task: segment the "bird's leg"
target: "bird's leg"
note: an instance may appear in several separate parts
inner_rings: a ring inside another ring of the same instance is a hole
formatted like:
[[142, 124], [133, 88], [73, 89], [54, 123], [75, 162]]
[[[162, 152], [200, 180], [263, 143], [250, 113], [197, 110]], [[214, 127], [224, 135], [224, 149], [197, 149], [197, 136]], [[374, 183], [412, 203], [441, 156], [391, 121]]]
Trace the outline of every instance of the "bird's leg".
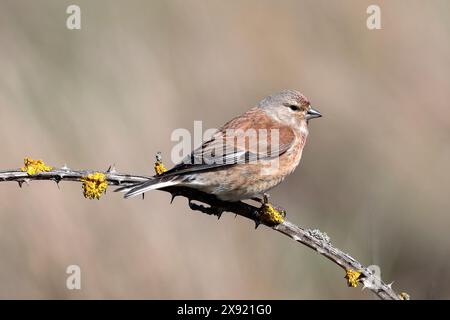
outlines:
[[277, 225], [284, 222], [284, 219], [286, 215], [286, 211], [283, 209], [278, 207], [274, 207], [269, 201], [269, 194], [265, 193], [264, 192], [262, 200], [260, 198], [262, 204], [259, 210], [261, 223], [262, 222], [269, 225]]
[[261, 204], [265, 203], [264, 202], [264, 198], [254, 197], [250, 198], [250, 199]]

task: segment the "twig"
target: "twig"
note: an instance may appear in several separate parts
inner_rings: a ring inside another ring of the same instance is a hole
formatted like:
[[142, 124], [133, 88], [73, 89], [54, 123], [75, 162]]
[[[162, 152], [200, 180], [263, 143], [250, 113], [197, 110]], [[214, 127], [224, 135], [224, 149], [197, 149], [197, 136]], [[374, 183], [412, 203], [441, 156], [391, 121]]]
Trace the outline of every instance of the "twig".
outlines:
[[[363, 282], [364, 287], [375, 293], [379, 298], [387, 300], [400, 300], [406, 297], [406, 294], [397, 294], [392, 287], [384, 282], [368, 268], [347, 254], [332, 245], [328, 236], [317, 229], [313, 230], [300, 227], [286, 220], [283, 223], [273, 226], [259, 220], [259, 212], [260, 208], [243, 202], [229, 202], [221, 201], [214, 196], [189, 188], [169, 187], [161, 190], [172, 194], [172, 200], [177, 196], [182, 196], [187, 198], [191, 209], [214, 215], [220, 218], [223, 212], [230, 212], [255, 221], [257, 226], [261, 223], [291, 238], [296, 241], [313, 249], [347, 271], [347, 276], [351, 273], [356, 273], [356, 276], [350, 284], [355, 287], [358, 282]], [[18, 182], [20, 186], [24, 183], [34, 180], [50, 180], [58, 183], [61, 181], [77, 181], [82, 182], [84, 178], [90, 174], [96, 173], [98, 171], [82, 170], [73, 170], [65, 166], [60, 169], [53, 169], [47, 172], [41, 172], [31, 175], [20, 170], [0, 171], [0, 181], [14, 181]], [[107, 171], [102, 172], [105, 176], [108, 185], [119, 186], [125, 186], [131, 184], [145, 181], [152, 177], [126, 174], [116, 172], [114, 168], [110, 167]], [[191, 202], [196, 201], [209, 205], [209, 207]]]

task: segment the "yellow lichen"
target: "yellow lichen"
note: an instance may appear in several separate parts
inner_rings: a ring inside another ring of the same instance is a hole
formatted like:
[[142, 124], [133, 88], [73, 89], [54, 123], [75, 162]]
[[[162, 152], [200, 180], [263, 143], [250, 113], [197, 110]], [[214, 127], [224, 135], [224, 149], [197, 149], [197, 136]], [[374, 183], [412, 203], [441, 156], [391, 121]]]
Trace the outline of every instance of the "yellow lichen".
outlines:
[[97, 172], [96, 173], [90, 174], [86, 177], [84, 177], [80, 180], [84, 183], [82, 185], [83, 193], [84, 197], [90, 199], [100, 199], [103, 193], [105, 193], [108, 185], [105, 174]]
[[160, 175], [165, 172], [167, 171], [167, 170], [163, 163], [159, 160], [157, 160], [154, 165], [154, 168], [156, 175]]
[[357, 287], [361, 273], [352, 269], [347, 269], [345, 278], [347, 279], [347, 283], [349, 287]]
[[410, 296], [409, 294], [405, 292], [401, 292], [399, 295], [399, 298], [402, 300], [410, 300]]
[[52, 167], [45, 164], [43, 160], [35, 160], [31, 158], [26, 157], [24, 160], [24, 167], [20, 168], [23, 172], [27, 172], [28, 175], [33, 175], [37, 174], [41, 172], [47, 172], [52, 170]]
[[276, 210], [270, 203], [266, 203], [261, 207], [260, 212], [260, 217], [261, 221], [270, 224], [276, 225], [280, 224], [284, 222], [285, 212]]

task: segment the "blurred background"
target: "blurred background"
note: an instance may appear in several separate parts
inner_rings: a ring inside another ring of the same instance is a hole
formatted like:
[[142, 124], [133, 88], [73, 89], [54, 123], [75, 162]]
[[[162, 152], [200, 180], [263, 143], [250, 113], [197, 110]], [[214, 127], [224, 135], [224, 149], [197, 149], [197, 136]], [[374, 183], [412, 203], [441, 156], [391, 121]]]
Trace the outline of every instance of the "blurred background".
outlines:
[[[310, 135], [299, 169], [271, 193], [273, 201], [287, 208], [289, 219], [300, 226], [320, 229], [330, 236], [333, 243], [365, 264], [381, 266], [382, 278], [413, 298], [450, 298], [450, 208], [448, 164], [450, 160], [450, 2], [443, 0], [343, 1], [201, 0], [120, 1], [0, 0], [0, 170], [20, 167], [25, 156], [41, 159], [56, 167], [66, 163], [70, 168], [104, 170], [115, 162], [118, 171], [152, 175], [155, 152], [162, 151], [166, 165], [171, 167], [172, 131], [177, 128], [193, 129], [193, 120], [202, 120], [205, 128], [218, 127], [227, 120], [247, 110], [265, 96], [285, 88], [299, 89], [325, 117], [310, 123]], [[99, 201], [84, 200], [79, 183], [60, 183], [60, 190], [52, 182], [34, 182], [20, 190], [16, 183], [0, 183], [0, 298], [129, 298], [372, 299], [372, 293], [346, 287], [343, 271], [318, 254], [264, 227], [254, 230], [252, 222], [226, 213], [221, 220], [189, 210], [186, 199], [177, 198], [171, 206], [169, 194], [158, 192], [147, 193], [145, 200], [135, 199], [124, 201], [120, 195], [109, 192]], [[82, 290], [66, 290], [66, 267], [73, 264], [81, 266]], [[73, 3], [81, 7], [81, 30], [66, 29], [66, 8]], [[382, 30], [368, 30], [366, 9], [371, 3], [380, 5]]]

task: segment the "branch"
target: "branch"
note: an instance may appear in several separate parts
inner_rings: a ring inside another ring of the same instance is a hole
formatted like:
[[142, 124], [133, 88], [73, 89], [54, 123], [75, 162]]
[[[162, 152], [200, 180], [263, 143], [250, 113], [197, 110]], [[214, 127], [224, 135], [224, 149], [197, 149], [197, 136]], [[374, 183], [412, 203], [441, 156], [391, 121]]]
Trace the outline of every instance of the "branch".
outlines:
[[[170, 187], [159, 190], [171, 193], [172, 199], [178, 196], [182, 196], [188, 199], [190, 208], [220, 218], [223, 212], [230, 212], [255, 221], [256, 225], [263, 224], [272, 229], [316, 251], [345, 270], [349, 286], [355, 287], [360, 282], [380, 298], [386, 300], [398, 300], [410, 298], [406, 293], [397, 294], [392, 287], [384, 282], [369, 269], [346, 253], [332, 245], [328, 236], [317, 229], [313, 230], [300, 227], [286, 220], [280, 224], [274, 225], [260, 220], [260, 208], [243, 202], [228, 202], [219, 200], [215, 196], [185, 187]], [[32, 173], [21, 171], [27, 168], [5, 171], [0, 171], [0, 181], [16, 181], [20, 186], [33, 180], [49, 180], [58, 183], [62, 181], [76, 181], [85, 183], [88, 176], [100, 172], [88, 170], [73, 170], [65, 166], [59, 169], [52, 169], [48, 167], [48, 171]], [[111, 166], [107, 171], [100, 173], [108, 185], [117, 186], [124, 186], [145, 181], [152, 177], [119, 173]], [[209, 207], [191, 202], [194, 201], [200, 202], [208, 205]]]

